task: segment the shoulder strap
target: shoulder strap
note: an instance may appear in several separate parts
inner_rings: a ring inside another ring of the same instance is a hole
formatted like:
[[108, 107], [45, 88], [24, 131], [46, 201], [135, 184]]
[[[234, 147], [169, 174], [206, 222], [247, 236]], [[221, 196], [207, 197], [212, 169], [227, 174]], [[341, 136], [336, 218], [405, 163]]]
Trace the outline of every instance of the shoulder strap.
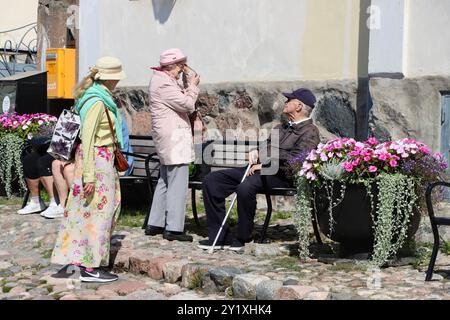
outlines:
[[112, 122], [110, 117], [109, 112], [105, 104], [104, 106], [105, 110], [108, 120], [109, 125], [113, 139], [116, 150], [120, 150], [118, 146], [117, 140], [116, 138], [115, 131], [112, 125]]

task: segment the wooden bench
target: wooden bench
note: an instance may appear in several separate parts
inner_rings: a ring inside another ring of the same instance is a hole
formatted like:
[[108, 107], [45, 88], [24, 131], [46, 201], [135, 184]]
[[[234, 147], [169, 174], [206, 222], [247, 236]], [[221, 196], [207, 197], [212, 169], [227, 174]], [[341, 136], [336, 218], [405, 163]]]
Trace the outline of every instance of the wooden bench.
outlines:
[[[244, 167], [248, 164], [247, 160], [249, 150], [259, 146], [257, 141], [243, 141], [235, 140], [231, 141], [223, 140], [208, 141], [201, 146], [199, 145], [195, 146], [197, 156], [202, 155], [207, 157], [206, 162], [203, 157], [201, 166], [206, 167], [208, 171], [214, 171], [228, 168], [239, 167]], [[260, 194], [264, 194], [267, 202], [267, 210], [260, 240], [261, 244], [265, 239], [267, 230], [270, 222], [272, 211], [273, 210], [271, 196], [295, 196], [296, 192], [296, 188], [292, 187], [280, 188], [268, 188], [266, 181], [265, 176], [262, 176], [265, 190]], [[189, 179], [189, 187], [191, 190], [191, 196], [192, 208], [194, 219], [197, 225], [200, 226], [197, 209], [196, 200], [196, 192], [202, 189], [202, 181], [203, 175], [195, 177]], [[157, 155], [153, 155], [147, 160], [154, 165], [150, 165], [147, 172], [149, 179], [153, 183], [152, 191], [154, 191], [154, 186], [158, 180], [159, 172], [159, 165]], [[318, 243], [322, 244], [319, 231], [315, 217], [313, 217], [312, 224], [313, 222], [314, 233]], [[148, 222], [150, 210], [146, 217], [142, 228], [145, 229]]]
[[[135, 205], [141, 205], [142, 201], [148, 201], [150, 205], [151, 205], [154, 192], [155, 182], [158, 176], [154, 174], [155, 170], [153, 167], [157, 167], [156, 170], [159, 170], [159, 165], [157, 162], [156, 151], [152, 137], [148, 136], [130, 135], [129, 138], [129, 143], [132, 148], [133, 153], [123, 152], [124, 155], [129, 155], [134, 156], [133, 169], [128, 176], [121, 176], [120, 179], [121, 191], [124, 196], [128, 196], [132, 195], [133, 198], [131, 202], [136, 202]], [[141, 193], [142, 188], [145, 183], [147, 192], [148, 193]], [[128, 198], [123, 200], [130, 202]], [[129, 189], [132, 193], [127, 192]]]

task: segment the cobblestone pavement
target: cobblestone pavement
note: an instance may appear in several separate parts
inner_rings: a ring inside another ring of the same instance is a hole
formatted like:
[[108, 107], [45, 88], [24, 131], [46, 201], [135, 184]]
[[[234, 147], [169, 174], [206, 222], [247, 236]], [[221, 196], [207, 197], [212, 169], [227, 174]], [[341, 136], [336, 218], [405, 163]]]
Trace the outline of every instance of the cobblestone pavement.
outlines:
[[[20, 216], [16, 214], [17, 205], [0, 205], [0, 299], [28, 300], [123, 299], [143, 300], [166, 299], [310, 299], [319, 300], [336, 299], [439, 299], [450, 300], [450, 282], [438, 272], [432, 282], [425, 282], [425, 267], [416, 269], [411, 265], [413, 258], [404, 258], [394, 267], [379, 269], [370, 269], [351, 260], [338, 259], [324, 255], [301, 264], [295, 256], [295, 235], [279, 239], [267, 244], [249, 243], [242, 254], [226, 251], [217, 251], [211, 254], [195, 247], [195, 243], [202, 238], [194, 234], [194, 243], [168, 242], [160, 236], [146, 237], [140, 228], [119, 227], [112, 238], [112, 257], [114, 261], [114, 269], [120, 277], [119, 281], [109, 284], [80, 284], [76, 274], [71, 279], [54, 279], [49, 276], [61, 267], [50, 264], [49, 259], [54, 243], [59, 220], [46, 220], [38, 215]], [[270, 227], [273, 234], [287, 234], [295, 232], [289, 222]], [[450, 257], [440, 252], [435, 270], [450, 270]]]

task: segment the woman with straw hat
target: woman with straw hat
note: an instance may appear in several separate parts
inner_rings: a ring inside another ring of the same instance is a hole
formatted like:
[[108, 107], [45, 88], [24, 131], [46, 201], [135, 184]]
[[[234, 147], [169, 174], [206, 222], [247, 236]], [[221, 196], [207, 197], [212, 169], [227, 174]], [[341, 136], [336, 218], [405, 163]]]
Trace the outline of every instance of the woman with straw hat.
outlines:
[[[103, 268], [109, 265], [110, 238], [120, 211], [120, 189], [118, 173], [114, 165], [114, 142], [115, 136], [121, 149], [123, 144], [121, 119], [118, 108], [113, 99], [111, 91], [116, 87], [117, 83], [125, 77], [120, 60], [113, 57], [101, 57], [85, 78], [74, 87], [74, 96], [76, 100], [75, 110], [81, 117], [81, 128], [80, 132], [81, 144], [76, 151], [75, 162], [75, 173], [63, 219], [52, 256], [51, 263], [66, 265], [53, 277], [67, 277], [75, 266], [80, 268], [80, 280], [86, 282], [110, 282], [118, 279], [117, 275], [112, 274]], [[108, 120], [108, 114], [111, 120], [112, 129]]]

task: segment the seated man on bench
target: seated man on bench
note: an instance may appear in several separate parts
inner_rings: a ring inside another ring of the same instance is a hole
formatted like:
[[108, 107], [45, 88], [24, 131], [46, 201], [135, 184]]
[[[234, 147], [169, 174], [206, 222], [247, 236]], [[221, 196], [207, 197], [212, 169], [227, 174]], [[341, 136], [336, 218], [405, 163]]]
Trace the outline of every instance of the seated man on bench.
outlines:
[[[225, 225], [217, 241], [215, 248], [220, 249], [227, 249], [238, 252], [243, 251], [245, 243], [252, 241], [252, 234], [256, 209], [256, 194], [264, 191], [263, 184], [260, 172], [262, 165], [266, 166], [272, 162], [278, 161], [281, 168], [290, 159], [303, 152], [308, 152], [316, 147], [320, 141], [318, 128], [314, 125], [310, 116], [316, 99], [310, 90], [302, 88], [290, 93], [282, 93], [287, 99], [283, 111], [290, 120], [288, 124], [279, 125], [274, 128], [279, 130], [279, 144], [273, 143], [269, 138], [267, 150], [278, 148], [278, 160], [275, 153], [272, 158], [269, 156], [263, 164], [257, 164], [258, 156], [258, 150], [254, 150], [249, 153], [249, 161], [253, 164], [246, 179], [240, 183], [247, 168], [238, 168], [228, 169], [212, 172], [205, 177], [203, 183], [203, 196], [207, 220], [208, 238], [200, 241], [198, 247], [204, 249], [211, 248], [225, 216], [225, 198], [235, 192], [237, 193], [237, 201], [238, 221], [236, 238], [232, 236], [229, 227]], [[284, 170], [280, 170], [274, 175], [268, 175], [266, 180], [268, 188], [291, 186], [291, 182], [286, 176]]]

